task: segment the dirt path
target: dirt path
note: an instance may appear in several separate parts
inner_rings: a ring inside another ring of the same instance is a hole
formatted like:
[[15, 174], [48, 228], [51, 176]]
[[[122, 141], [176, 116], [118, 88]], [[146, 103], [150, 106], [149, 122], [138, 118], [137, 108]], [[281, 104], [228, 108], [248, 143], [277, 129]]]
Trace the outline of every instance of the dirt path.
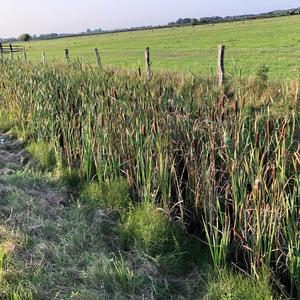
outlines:
[[0, 175], [4, 175], [13, 174], [17, 170], [22, 168], [28, 163], [29, 159], [28, 153], [24, 150], [25, 144], [24, 142], [14, 140], [7, 134], [0, 133]]
[[[0, 176], [7, 176], [16, 174], [30, 168], [33, 164], [28, 153], [25, 148], [26, 144], [25, 142], [16, 140], [7, 134], [0, 133]], [[46, 200], [52, 204], [63, 204], [66, 200], [66, 195], [58, 191], [52, 187], [50, 188], [42, 187], [35, 185], [31, 186], [23, 186], [21, 190], [22, 190], [27, 194], [33, 197], [40, 198]], [[20, 188], [18, 188], [13, 184], [4, 186], [0, 184], [0, 191], [14, 189], [20, 192]]]

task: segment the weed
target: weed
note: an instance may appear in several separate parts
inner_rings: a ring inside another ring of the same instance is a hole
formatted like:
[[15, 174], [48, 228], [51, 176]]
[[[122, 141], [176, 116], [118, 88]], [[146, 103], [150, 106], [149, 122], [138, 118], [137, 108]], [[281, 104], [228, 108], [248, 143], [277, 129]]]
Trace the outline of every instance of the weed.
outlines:
[[37, 141], [39, 142], [31, 143], [27, 148], [28, 151], [31, 155], [38, 163], [41, 169], [47, 171], [53, 171], [56, 166], [56, 160], [54, 148], [49, 144], [47, 144], [41, 141]]

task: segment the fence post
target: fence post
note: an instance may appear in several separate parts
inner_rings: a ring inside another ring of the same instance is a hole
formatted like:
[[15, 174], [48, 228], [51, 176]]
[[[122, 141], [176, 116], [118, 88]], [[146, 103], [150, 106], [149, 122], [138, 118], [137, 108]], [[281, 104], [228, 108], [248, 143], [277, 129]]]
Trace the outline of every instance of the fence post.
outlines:
[[69, 50], [67, 49], [65, 49], [65, 53], [66, 61], [68, 64], [70, 60], [69, 57]]
[[45, 65], [46, 65], [46, 62], [45, 53], [46, 52], [42, 51], [42, 64]]
[[0, 44], [0, 57], [2, 64], [3, 62], [3, 47], [1, 42]]
[[11, 58], [13, 61], [13, 49], [12, 44], [9, 44], [10, 52]]
[[222, 45], [218, 46], [218, 58], [217, 65], [217, 83], [219, 88], [221, 88], [224, 82], [225, 76], [224, 60], [225, 50], [225, 45]]
[[27, 56], [26, 49], [24, 46], [23, 49], [24, 61], [27, 62]]
[[95, 52], [97, 63], [98, 66], [101, 67], [101, 60], [98, 48], [95, 48]]
[[146, 77], [149, 81], [151, 77], [150, 62], [150, 50], [148, 46], [145, 50], [145, 55], [146, 71]]

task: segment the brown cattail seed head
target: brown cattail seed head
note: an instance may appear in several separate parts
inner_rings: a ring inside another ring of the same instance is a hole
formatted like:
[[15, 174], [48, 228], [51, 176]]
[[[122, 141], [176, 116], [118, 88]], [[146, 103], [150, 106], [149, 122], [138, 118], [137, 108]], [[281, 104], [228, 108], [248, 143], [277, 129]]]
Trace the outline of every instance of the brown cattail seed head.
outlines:
[[272, 166], [272, 179], [275, 180], [276, 178], [276, 168], [274, 164]]
[[193, 139], [192, 146], [195, 150], [196, 149], [198, 144], [198, 140], [197, 139]]
[[260, 136], [259, 132], [256, 132], [256, 139], [255, 144], [256, 148], [259, 148]]
[[118, 99], [118, 96], [116, 90], [114, 90], [113, 93], [115, 99]]
[[156, 121], [154, 121], [152, 125], [152, 129], [153, 133], [155, 133], [156, 134], [158, 130], [158, 127]]
[[284, 126], [281, 131], [281, 136], [284, 140], [286, 136], [286, 127]]
[[234, 108], [235, 116], [237, 116], [238, 112], [238, 101], [236, 100], [234, 104]]
[[141, 132], [144, 137], [146, 134], [146, 128], [144, 124], [142, 124], [141, 127]]
[[222, 94], [220, 104], [223, 109], [225, 105], [225, 96], [223, 95]]
[[255, 193], [258, 193], [260, 189], [261, 183], [259, 179], [256, 179], [254, 183], [254, 189]]

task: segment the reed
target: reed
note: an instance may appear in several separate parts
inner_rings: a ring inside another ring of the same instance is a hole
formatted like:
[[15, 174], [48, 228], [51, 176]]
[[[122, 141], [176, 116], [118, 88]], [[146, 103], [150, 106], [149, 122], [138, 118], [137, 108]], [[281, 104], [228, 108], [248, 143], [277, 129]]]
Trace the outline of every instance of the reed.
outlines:
[[258, 277], [264, 269], [270, 269], [285, 285], [291, 296], [299, 295], [300, 278], [299, 229], [300, 214], [299, 201], [300, 182], [299, 119], [298, 81], [285, 84], [264, 82], [263, 89], [255, 78], [231, 78], [226, 89], [227, 97], [223, 97], [211, 78], [184, 77], [177, 74], [155, 73], [150, 82], [129, 71], [96, 68], [80, 63], [71, 63], [67, 66], [57, 65], [33, 65], [7, 62], [0, 66], [0, 113], [4, 120], [32, 141], [42, 140], [55, 148], [56, 160], [61, 169], [75, 170], [82, 179], [88, 181], [98, 181], [100, 186], [123, 176], [130, 185], [135, 202], [150, 202], [163, 209], [172, 218], [179, 221], [187, 231], [200, 235], [208, 243], [215, 267], [230, 265], [246, 271]]

